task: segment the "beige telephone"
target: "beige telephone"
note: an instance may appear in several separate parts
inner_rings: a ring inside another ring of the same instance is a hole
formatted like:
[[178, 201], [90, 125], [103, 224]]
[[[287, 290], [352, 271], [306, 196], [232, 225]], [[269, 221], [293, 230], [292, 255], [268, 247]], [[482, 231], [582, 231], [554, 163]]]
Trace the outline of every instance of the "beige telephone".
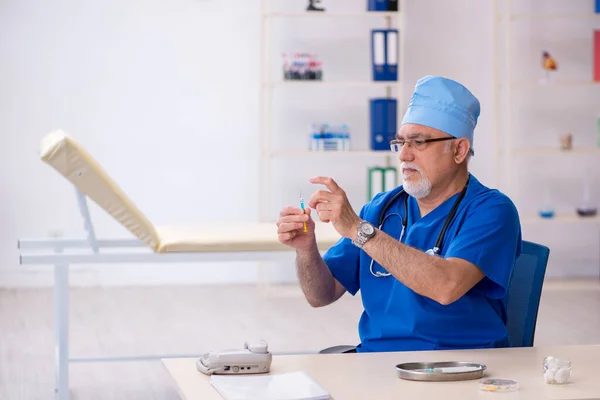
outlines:
[[236, 350], [226, 350], [217, 352], [213, 351], [205, 354], [197, 360], [196, 365], [198, 370], [203, 373], [208, 375], [215, 374], [246, 374], [265, 373], [269, 372], [272, 360], [272, 355], [268, 350], [268, 345], [263, 339], [255, 342], [244, 342], [244, 349]]

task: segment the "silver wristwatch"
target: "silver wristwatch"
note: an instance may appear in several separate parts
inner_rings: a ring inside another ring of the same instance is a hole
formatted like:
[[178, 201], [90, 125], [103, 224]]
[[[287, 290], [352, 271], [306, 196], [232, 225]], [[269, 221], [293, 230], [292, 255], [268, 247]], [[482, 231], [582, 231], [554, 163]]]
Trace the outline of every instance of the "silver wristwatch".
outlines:
[[376, 231], [373, 225], [366, 221], [361, 221], [357, 226], [357, 239], [351, 242], [357, 247], [362, 248], [367, 241], [375, 235]]

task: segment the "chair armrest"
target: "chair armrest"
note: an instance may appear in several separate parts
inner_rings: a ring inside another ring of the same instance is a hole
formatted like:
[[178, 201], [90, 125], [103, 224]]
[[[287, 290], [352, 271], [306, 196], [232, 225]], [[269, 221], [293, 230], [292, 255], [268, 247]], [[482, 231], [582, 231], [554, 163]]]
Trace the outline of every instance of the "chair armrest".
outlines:
[[348, 345], [336, 345], [338, 346], [334, 346], [323, 349], [319, 351], [319, 354], [333, 354], [352, 353], [356, 353], [356, 346]]

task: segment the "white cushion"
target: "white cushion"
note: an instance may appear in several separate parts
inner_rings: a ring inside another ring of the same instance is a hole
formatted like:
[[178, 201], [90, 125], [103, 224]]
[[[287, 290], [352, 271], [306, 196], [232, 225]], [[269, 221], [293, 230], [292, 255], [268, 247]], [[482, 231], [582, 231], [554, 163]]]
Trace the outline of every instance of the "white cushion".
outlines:
[[[46, 136], [41, 143], [41, 159], [54, 168], [90, 199], [97, 204], [156, 253], [179, 252], [206, 252], [277, 251], [294, 250], [281, 244], [278, 240], [275, 223], [257, 223], [205, 225], [199, 226], [175, 226], [155, 227], [136, 206], [120, 187], [113, 181], [99, 164], [80, 144], [62, 131], [54, 131]], [[331, 224], [316, 222], [317, 242], [320, 250], [325, 250], [338, 241], [340, 237]]]

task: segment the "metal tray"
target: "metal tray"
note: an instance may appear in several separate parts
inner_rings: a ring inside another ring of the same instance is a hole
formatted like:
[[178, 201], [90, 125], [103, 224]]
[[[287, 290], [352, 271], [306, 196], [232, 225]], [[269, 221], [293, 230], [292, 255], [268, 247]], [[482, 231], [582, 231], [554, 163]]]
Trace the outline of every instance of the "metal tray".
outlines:
[[456, 381], [476, 379], [483, 377], [484, 372], [487, 368], [486, 365], [472, 362], [459, 362], [448, 361], [444, 362], [416, 362], [404, 363], [396, 365], [396, 373], [398, 377], [406, 380], [427, 381]]

